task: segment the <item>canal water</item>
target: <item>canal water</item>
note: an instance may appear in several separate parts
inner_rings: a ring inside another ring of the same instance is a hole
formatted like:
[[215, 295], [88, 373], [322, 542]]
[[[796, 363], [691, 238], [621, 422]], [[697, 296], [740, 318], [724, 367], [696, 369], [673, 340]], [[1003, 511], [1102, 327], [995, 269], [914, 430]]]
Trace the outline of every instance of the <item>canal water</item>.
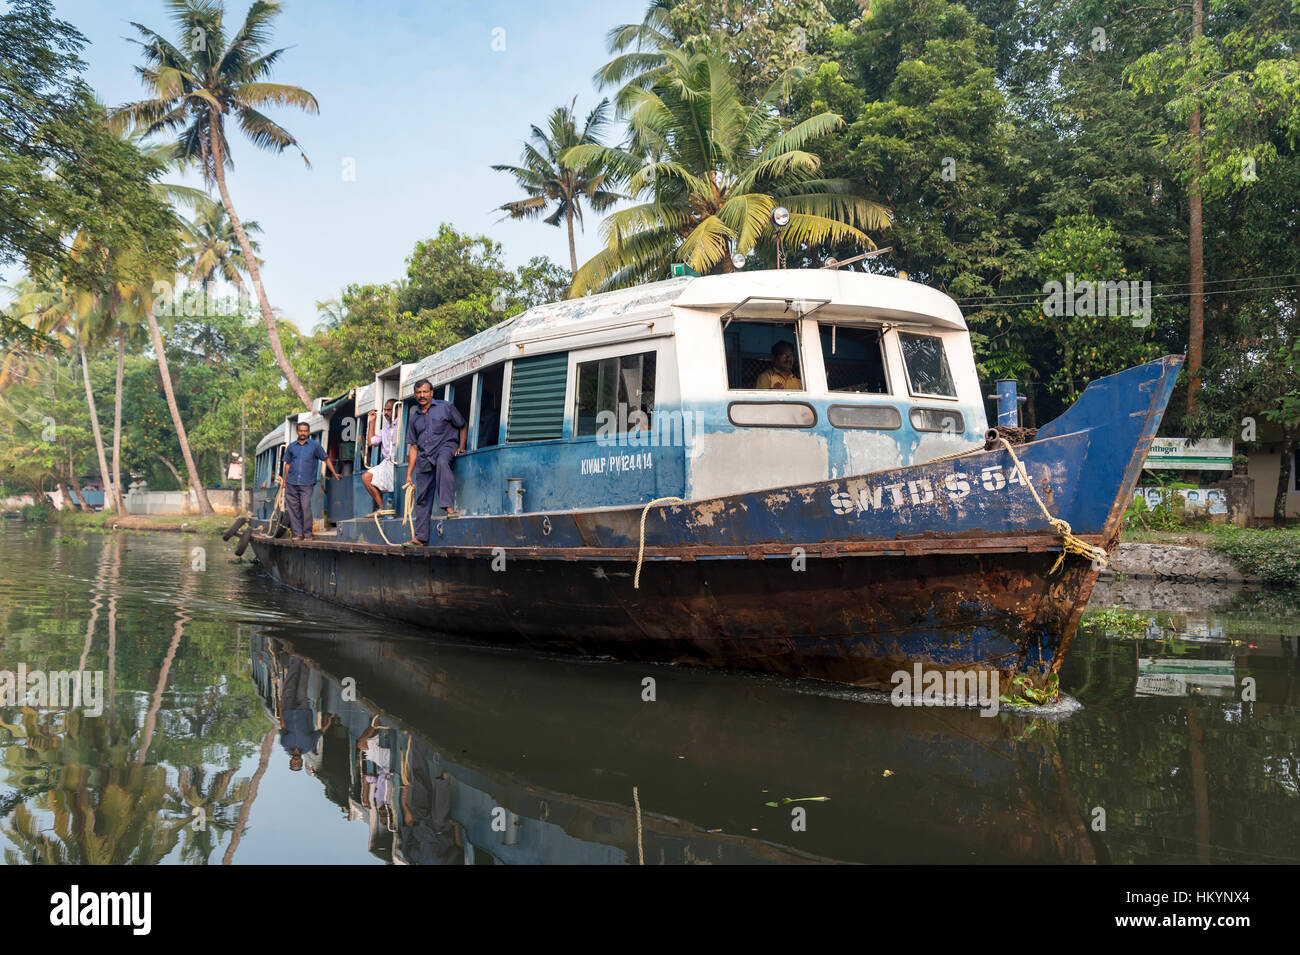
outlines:
[[1300, 863], [1300, 602], [1278, 592], [1124, 582], [1099, 587], [1092, 608], [1120, 607], [1077, 635], [1061, 684], [1083, 707], [1059, 720], [939, 708], [898, 708], [790, 682], [612, 662], [584, 662], [462, 645], [320, 604], [278, 588], [216, 540], [172, 534], [62, 533], [7, 521], [0, 528], [0, 681], [77, 670], [87, 676], [77, 702], [59, 680], [38, 706], [0, 705], [0, 848], [7, 863], [284, 863], [398, 864], [879, 862]]

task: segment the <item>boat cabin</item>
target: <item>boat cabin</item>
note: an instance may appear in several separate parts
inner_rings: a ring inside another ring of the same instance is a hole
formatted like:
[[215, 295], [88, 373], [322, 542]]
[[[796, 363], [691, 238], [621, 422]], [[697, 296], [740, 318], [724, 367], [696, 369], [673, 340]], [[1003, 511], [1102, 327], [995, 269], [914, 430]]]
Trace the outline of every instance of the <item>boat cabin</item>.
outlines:
[[[955, 302], [938, 290], [892, 277], [826, 270], [780, 270], [680, 278], [536, 307], [432, 356], [382, 370], [368, 383], [334, 399], [318, 400], [316, 413], [290, 416], [258, 445], [257, 485], [280, 464], [275, 445], [292, 440], [297, 418], [306, 417], [344, 477], [329, 482], [319, 515], [326, 524], [369, 515], [372, 505], [359, 476], [378, 459], [368, 442], [368, 413], [398, 399], [397, 488], [405, 480], [405, 429], [416, 383], [427, 378], [438, 398], [452, 402], [468, 423], [467, 452], [454, 460], [456, 507], [465, 515], [550, 512], [634, 505], [670, 495], [691, 500], [798, 484], [916, 464], [982, 444], [988, 426], [967, 327]], [[522, 483], [522, 497], [507, 493]]]

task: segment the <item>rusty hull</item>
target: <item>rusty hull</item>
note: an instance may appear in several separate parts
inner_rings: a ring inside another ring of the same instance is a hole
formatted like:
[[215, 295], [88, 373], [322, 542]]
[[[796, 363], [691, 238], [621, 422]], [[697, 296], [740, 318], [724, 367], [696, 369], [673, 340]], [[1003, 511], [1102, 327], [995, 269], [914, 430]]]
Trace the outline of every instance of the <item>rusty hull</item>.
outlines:
[[1087, 563], [1072, 557], [1057, 575], [1047, 574], [1061, 553], [1055, 536], [1041, 535], [1000, 540], [887, 542], [893, 546], [864, 547], [862, 542], [828, 542], [797, 571], [789, 553], [700, 556], [690, 559], [647, 559], [638, 590], [633, 587], [635, 553], [601, 558], [572, 554], [539, 556], [506, 552], [504, 570], [494, 571], [490, 553], [441, 553], [441, 548], [392, 549], [318, 542], [306, 544], [256, 537], [253, 544], [264, 566], [278, 582], [345, 606], [430, 629], [505, 645], [598, 657], [728, 668], [889, 689], [893, 672], [921, 663], [925, 669], [997, 670], [1005, 682], [1016, 672], [1046, 674], [1059, 665], [1063, 629], [1095, 579]]

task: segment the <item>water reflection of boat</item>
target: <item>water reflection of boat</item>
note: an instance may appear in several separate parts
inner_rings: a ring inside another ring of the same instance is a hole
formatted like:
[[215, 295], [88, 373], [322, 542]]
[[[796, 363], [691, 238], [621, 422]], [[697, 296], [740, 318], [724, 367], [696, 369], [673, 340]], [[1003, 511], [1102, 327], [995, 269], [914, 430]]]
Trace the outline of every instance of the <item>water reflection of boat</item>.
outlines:
[[[715, 677], [692, 671], [603, 666], [407, 640], [359, 639], [355, 633], [254, 639], [254, 664], [266, 696], [277, 652], [305, 661], [316, 682], [320, 710], [340, 714], [315, 771], [330, 799], [345, 809], [360, 791], [360, 769], [351, 765], [356, 742], [374, 721], [389, 729], [385, 745], [395, 755], [392, 839], [370, 837], [383, 858], [409, 859], [403, 792], [412, 786], [432, 787], [446, 773], [446, 822], [425, 825], [459, 840], [460, 861], [628, 863], [861, 861], [866, 862], [1095, 862], [1094, 850], [1051, 737], [1051, 727], [1038, 724], [1045, 738], [1034, 737], [1028, 721], [980, 717], [972, 711], [898, 709], [801, 693], [765, 680]], [[644, 677], [657, 680], [657, 701], [642, 701]], [[806, 807], [806, 832], [791, 828], [796, 806]], [[826, 795], [830, 801], [781, 805], [780, 799]], [[344, 677], [355, 681], [357, 701], [346, 699]]]

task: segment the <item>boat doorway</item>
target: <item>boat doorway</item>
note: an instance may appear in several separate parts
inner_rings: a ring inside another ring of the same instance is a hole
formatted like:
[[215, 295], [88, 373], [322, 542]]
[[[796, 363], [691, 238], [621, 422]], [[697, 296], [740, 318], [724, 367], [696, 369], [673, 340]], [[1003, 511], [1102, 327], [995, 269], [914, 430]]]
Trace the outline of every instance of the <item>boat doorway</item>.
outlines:
[[323, 442], [328, 457], [339, 477], [331, 477], [327, 470], [325, 480], [324, 518], [327, 530], [341, 521], [351, 519], [356, 512], [356, 497], [358, 477], [356, 472], [357, 428], [354, 393], [350, 393], [322, 407], [322, 413], [327, 419], [326, 438]]

